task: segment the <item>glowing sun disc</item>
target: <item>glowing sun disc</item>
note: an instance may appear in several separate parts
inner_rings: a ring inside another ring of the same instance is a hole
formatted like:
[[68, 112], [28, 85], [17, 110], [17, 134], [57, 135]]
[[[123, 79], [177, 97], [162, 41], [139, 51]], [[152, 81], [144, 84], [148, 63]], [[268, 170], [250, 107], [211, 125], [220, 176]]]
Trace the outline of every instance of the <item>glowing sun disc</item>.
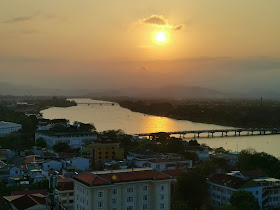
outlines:
[[165, 42], [167, 38], [166, 39], [166, 34], [163, 32], [158, 32], [157, 31], [156, 36], [155, 38], [157, 42]]

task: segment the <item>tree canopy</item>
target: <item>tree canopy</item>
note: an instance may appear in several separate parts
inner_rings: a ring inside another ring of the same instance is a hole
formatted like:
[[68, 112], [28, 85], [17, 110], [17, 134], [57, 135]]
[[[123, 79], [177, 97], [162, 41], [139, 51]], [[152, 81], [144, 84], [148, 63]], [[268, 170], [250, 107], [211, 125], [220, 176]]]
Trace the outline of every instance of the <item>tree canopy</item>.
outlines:
[[258, 202], [258, 200], [254, 197], [252, 193], [248, 191], [245, 191], [241, 190], [243, 191], [238, 191], [234, 192], [230, 198], [230, 204], [234, 207], [238, 208], [240, 210], [256, 210], [260, 209]]

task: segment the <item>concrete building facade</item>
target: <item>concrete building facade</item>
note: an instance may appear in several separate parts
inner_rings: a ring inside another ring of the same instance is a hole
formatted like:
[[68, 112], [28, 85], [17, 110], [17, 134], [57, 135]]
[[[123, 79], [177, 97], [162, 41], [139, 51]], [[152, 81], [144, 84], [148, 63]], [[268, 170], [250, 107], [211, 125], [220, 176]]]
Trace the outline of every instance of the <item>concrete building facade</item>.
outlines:
[[145, 210], [149, 209], [158, 210], [169, 210], [171, 203], [171, 187], [172, 177], [154, 170], [145, 168], [147, 169], [135, 169], [132, 171], [131, 169], [102, 172], [85, 173], [77, 175], [74, 179], [74, 193], [75, 197], [74, 199], [75, 209], [79, 210], [82, 209], [88, 210], [93, 209], [103, 210], [107, 209], [118, 210]]

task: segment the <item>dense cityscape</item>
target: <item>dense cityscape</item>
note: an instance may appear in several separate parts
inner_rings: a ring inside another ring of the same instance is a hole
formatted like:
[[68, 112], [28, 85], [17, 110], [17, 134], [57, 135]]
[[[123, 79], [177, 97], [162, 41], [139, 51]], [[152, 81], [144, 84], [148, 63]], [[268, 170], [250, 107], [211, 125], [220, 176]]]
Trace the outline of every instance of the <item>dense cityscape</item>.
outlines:
[[[82, 104], [59, 97], [20, 97], [2, 96], [0, 103], [0, 147], [1, 209], [139, 209], [210, 209], [214, 208], [223, 209], [270, 209], [279, 207], [278, 200], [279, 195], [278, 190], [280, 182], [280, 162], [276, 157], [264, 152], [258, 152], [252, 148], [244, 149], [239, 152], [228, 150], [222, 147], [212, 148], [205, 144], [200, 144], [196, 138], [187, 138], [173, 136], [166, 132], [156, 132], [146, 136], [126, 134], [120, 129], [97, 132], [94, 124], [75, 121], [71, 124], [68, 119], [45, 119], [42, 115], [41, 110], [53, 107], [69, 108], [78, 106], [85, 107], [91, 106], [92, 111], [98, 107], [110, 106], [115, 109], [116, 102]], [[277, 133], [269, 132], [262, 135], [277, 135]], [[208, 103], [217, 103], [209, 98]], [[245, 136], [252, 138], [246, 131]], [[227, 102], [232, 107], [234, 103]]]
[[279, 45], [280, 29], [280, 1], [245, 0], [108, 0], [104, 1], [90, 0], [0, 0], [0, 210], [275, 210], [280, 208], [280, 49]]

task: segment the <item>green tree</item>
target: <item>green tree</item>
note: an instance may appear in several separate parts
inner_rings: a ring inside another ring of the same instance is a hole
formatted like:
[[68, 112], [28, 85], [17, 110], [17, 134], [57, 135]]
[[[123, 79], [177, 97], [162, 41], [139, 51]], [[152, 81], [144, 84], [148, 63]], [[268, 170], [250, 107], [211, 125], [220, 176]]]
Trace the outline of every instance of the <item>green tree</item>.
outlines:
[[260, 209], [258, 202], [258, 201], [253, 195], [251, 192], [242, 190], [243, 191], [238, 191], [234, 192], [230, 198], [230, 204], [234, 207], [238, 208], [240, 210], [256, 210]]
[[176, 198], [180, 201], [184, 201], [184, 202], [189, 208], [194, 209], [200, 209], [200, 208], [206, 201], [208, 194], [207, 188], [208, 189], [206, 181], [206, 177], [203, 176], [195, 170], [190, 170], [177, 178], [176, 191]]
[[44, 148], [47, 147], [47, 144], [45, 140], [43, 139], [45, 138], [38, 138], [36, 141], [36, 146]]
[[66, 143], [65, 143], [61, 142], [63, 143], [58, 143], [53, 146], [54, 151], [57, 152], [69, 152], [71, 150], [70, 146]]

